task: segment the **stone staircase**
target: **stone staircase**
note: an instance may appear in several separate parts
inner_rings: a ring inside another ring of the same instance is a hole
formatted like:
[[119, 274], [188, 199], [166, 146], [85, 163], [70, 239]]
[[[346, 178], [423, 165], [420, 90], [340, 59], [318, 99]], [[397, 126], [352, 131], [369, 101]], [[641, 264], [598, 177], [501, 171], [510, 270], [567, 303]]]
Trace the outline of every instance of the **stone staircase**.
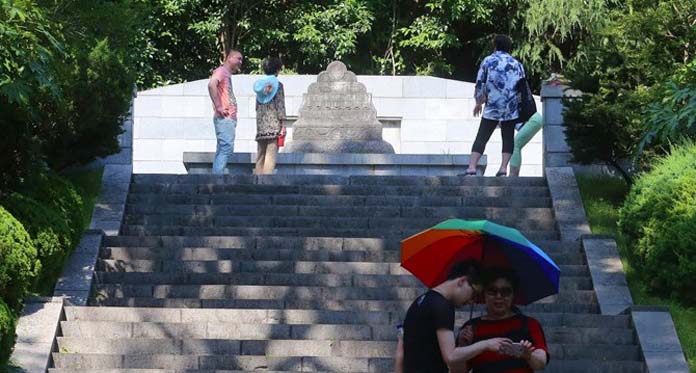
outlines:
[[[522, 308], [543, 323], [552, 359], [546, 372], [645, 372], [642, 356], [629, 315], [601, 316], [580, 242], [560, 241], [545, 178], [530, 178], [342, 176], [291, 176], [133, 175], [121, 235], [104, 237], [89, 307], [66, 307], [51, 372], [161, 372], [282, 371], [383, 372], [392, 370], [396, 336], [394, 325], [400, 322], [412, 300], [425, 290], [421, 283], [400, 267], [399, 240], [448, 218], [487, 219], [518, 228], [555, 260], [562, 270], [560, 294]], [[458, 326], [469, 317], [468, 309], [457, 314]]]

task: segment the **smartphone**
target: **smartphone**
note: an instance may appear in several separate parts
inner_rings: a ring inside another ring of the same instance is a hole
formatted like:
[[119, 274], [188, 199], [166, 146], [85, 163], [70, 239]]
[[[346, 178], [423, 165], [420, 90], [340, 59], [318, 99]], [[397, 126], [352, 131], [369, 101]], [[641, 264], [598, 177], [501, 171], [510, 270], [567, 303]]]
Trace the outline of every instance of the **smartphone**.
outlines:
[[522, 344], [518, 343], [513, 343], [509, 345], [504, 345], [501, 348], [500, 352], [503, 354], [515, 357], [520, 357], [523, 355], [524, 351], [524, 347]]

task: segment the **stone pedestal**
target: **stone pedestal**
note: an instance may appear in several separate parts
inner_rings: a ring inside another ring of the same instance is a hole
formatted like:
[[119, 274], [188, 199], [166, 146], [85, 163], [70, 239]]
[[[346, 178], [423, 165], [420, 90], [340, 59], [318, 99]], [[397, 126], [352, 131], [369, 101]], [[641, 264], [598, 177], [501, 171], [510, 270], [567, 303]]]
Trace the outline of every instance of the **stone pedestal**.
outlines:
[[341, 61], [334, 61], [328, 66], [327, 70], [319, 74], [316, 82], [311, 84], [303, 98], [303, 102], [293, 129], [293, 138], [282, 151], [286, 153], [394, 153], [393, 146], [382, 139], [382, 127], [369, 94], [363, 84], [358, 82], [354, 73], [347, 70], [346, 66]]

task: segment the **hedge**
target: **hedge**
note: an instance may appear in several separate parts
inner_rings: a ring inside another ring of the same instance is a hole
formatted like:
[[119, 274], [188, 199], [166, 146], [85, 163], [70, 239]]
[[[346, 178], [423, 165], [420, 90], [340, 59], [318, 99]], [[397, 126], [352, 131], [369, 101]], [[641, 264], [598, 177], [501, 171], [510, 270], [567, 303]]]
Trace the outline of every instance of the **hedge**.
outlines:
[[61, 273], [63, 265], [72, 248], [75, 243], [73, 230], [70, 225], [60, 214], [53, 209], [33, 199], [14, 192], [2, 201], [5, 208], [18, 220], [22, 223], [29, 234], [37, 251], [37, 257], [41, 264], [41, 272], [36, 283], [38, 292], [42, 294], [50, 294], [56, 280]]
[[0, 364], [5, 364], [8, 360], [10, 356], [16, 339], [15, 332], [16, 323], [17, 319], [15, 315], [6, 303], [0, 298]]
[[652, 293], [674, 298], [690, 304], [696, 304], [696, 294], [689, 279], [696, 278], [696, 144], [688, 143], [683, 146], [675, 148], [669, 156], [659, 159], [650, 172], [641, 175], [636, 181], [619, 213], [619, 227], [626, 238], [632, 262], [637, 269]]
[[2, 207], [0, 205], [0, 296], [13, 310], [18, 310], [25, 295], [30, 288], [41, 266], [37, 258], [37, 251], [33, 244], [29, 235], [20, 222]]

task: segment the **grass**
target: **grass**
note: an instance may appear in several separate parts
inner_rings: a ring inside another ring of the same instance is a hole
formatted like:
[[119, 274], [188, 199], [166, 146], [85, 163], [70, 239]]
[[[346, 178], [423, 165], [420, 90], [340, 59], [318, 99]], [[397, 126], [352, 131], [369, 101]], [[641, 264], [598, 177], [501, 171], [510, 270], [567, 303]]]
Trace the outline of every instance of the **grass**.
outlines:
[[100, 191], [103, 168], [96, 169], [92, 169], [67, 173], [63, 175], [66, 178], [77, 188], [83, 200], [83, 217], [84, 215], [83, 225], [84, 229], [88, 229], [90, 222], [93, 209]]
[[596, 234], [605, 234], [614, 236], [617, 242], [626, 274], [629, 287], [635, 304], [642, 305], [661, 305], [669, 308], [691, 371], [696, 373], [696, 307], [685, 306], [671, 299], [662, 298], [653, 294], [648, 293], [644, 282], [637, 270], [631, 266], [628, 260], [628, 247], [617, 226], [618, 216], [618, 211], [628, 191], [628, 187], [622, 179], [608, 176], [588, 176], [578, 175], [577, 179], [592, 232]]

